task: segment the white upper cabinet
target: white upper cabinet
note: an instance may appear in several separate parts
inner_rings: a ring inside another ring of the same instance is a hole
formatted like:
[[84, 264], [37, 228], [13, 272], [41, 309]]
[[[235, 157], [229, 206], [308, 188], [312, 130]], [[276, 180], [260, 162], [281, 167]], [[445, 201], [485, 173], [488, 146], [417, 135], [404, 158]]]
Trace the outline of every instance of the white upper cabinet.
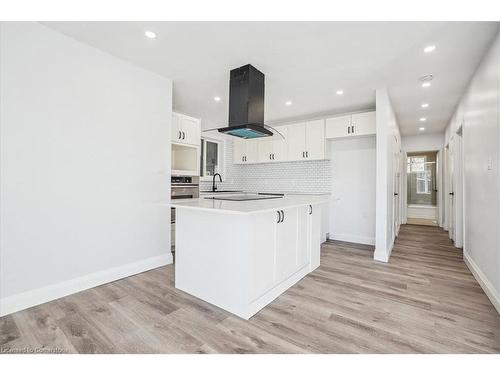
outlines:
[[196, 146], [200, 146], [201, 134], [201, 122], [199, 119], [187, 116], [182, 114], [176, 113], [172, 113], [172, 143], [186, 144]]
[[350, 136], [351, 128], [350, 130], [351, 122], [351, 114], [346, 116], [342, 116], [338, 117], [330, 118], [326, 120], [326, 138], [328, 139], [344, 137]]
[[273, 141], [266, 138], [263, 138], [257, 142], [258, 146], [258, 154], [257, 161], [260, 163], [271, 162], [272, 160], [273, 148]]
[[352, 115], [352, 119], [353, 133], [355, 136], [370, 135], [376, 134], [376, 111], [371, 111], [373, 112], [360, 113]]
[[306, 122], [306, 132], [305, 136], [306, 140], [306, 160], [320, 160], [325, 158], [325, 129], [324, 120], [315, 120], [317, 121]]
[[332, 139], [344, 137], [363, 136], [376, 134], [376, 130], [375, 111], [371, 111], [373, 112], [358, 113], [350, 115], [331, 118], [326, 120], [326, 139]]
[[287, 142], [288, 146], [288, 160], [305, 160], [306, 139], [305, 135], [306, 131], [306, 123], [297, 123], [288, 126]]
[[281, 126], [276, 129], [283, 135], [284, 139], [279, 136], [272, 141], [273, 146], [272, 149], [272, 161], [284, 161], [288, 160], [288, 148], [287, 144], [288, 130], [288, 126]]
[[320, 160], [325, 158], [325, 143], [324, 120], [317, 120], [308, 122], [288, 125], [288, 135], [287, 139], [288, 147], [288, 160], [292, 161], [303, 160]]
[[259, 143], [255, 140], [249, 140], [234, 138], [233, 141], [233, 160], [234, 164], [240, 164], [257, 163], [259, 160]]

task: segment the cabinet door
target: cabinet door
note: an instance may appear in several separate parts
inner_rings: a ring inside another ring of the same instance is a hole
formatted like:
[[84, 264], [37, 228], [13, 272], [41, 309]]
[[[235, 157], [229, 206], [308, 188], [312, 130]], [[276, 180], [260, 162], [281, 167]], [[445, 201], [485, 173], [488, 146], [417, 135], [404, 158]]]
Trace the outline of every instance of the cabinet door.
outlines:
[[273, 145], [273, 141], [266, 138], [257, 141], [258, 146], [258, 150], [257, 161], [260, 163], [268, 163], [272, 161]]
[[310, 265], [310, 272], [320, 266], [321, 235], [322, 213], [322, 206], [317, 204], [312, 206], [311, 213], [309, 216], [308, 241], [308, 245]]
[[310, 206], [304, 206], [299, 208], [298, 209], [298, 223], [296, 232], [297, 234], [297, 251], [296, 262], [297, 268], [301, 268], [309, 262], [310, 254], [310, 244], [309, 246], [310, 238]]
[[306, 122], [306, 158], [309, 160], [320, 160], [325, 158], [325, 143], [324, 124], [324, 120], [316, 120], [318, 121]]
[[326, 139], [332, 139], [344, 137], [351, 136], [349, 127], [351, 124], [351, 115], [347, 115], [349, 116], [344, 116], [331, 118], [327, 119], [325, 127], [326, 129]]
[[287, 140], [288, 134], [287, 127], [285, 126], [281, 126], [276, 129], [283, 135], [284, 139], [278, 136], [279, 137], [272, 141], [273, 145], [273, 151], [272, 149], [273, 157], [273, 161], [285, 161], [287, 160], [288, 150]]
[[242, 164], [244, 163], [244, 159], [246, 152], [246, 144], [244, 140], [242, 139], [234, 138], [233, 141], [233, 160], [234, 164]]
[[298, 211], [297, 207], [292, 209], [283, 210], [284, 213], [282, 222], [276, 224], [276, 282], [281, 282], [293, 274], [297, 269], [296, 263], [297, 239]]
[[200, 145], [201, 137], [200, 121], [197, 119], [185, 116], [181, 116], [180, 119], [180, 129], [182, 132], [182, 143], [190, 144], [193, 145], [198, 146]]
[[176, 143], [182, 142], [182, 133], [180, 129], [180, 117], [181, 116], [176, 113], [172, 113], [171, 135], [171, 141], [174, 142], [178, 142]]
[[372, 112], [360, 113], [352, 115], [352, 121], [353, 131], [354, 135], [358, 136], [367, 135], [372, 135], [376, 134], [376, 112]]
[[292, 161], [305, 160], [306, 142], [305, 136], [306, 130], [306, 123], [299, 123], [297, 124], [289, 125], [287, 130], [288, 140], [287, 142], [288, 146], [288, 160]]
[[250, 140], [243, 140], [246, 144], [245, 163], [257, 163], [258, 161], [258, 145], [260, 140], [256, 139]]

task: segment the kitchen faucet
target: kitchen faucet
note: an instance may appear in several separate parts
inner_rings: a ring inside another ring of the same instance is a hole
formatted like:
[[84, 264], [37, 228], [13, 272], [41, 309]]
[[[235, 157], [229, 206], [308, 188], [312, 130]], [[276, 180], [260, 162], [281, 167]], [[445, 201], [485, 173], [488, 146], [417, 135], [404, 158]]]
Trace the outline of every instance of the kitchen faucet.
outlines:
[[213, 176], [213, 179], [212, 192], [215, 192], [217, 189], [215, 180], [217, 175], [219, 177], [219, 181], [222, 182], [222, 178], [220, 174], [219, 173], [215, 173]]

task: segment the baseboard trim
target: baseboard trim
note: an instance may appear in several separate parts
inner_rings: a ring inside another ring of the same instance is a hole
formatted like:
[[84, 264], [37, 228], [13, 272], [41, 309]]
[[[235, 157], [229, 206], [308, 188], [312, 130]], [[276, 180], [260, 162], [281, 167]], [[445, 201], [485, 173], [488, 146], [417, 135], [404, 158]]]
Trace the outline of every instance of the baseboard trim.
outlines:
[[359, 236], [354, 235], [338, 234], [334, 234], [330, 233], [329, 238], [330, 240], [334, 240], [347, 242], [363, 244], [370, 245], [375, 245], [375, 238], [371, 237]]
[[500, 314], [500, 293], [493, 285], [479, 268], [477, 264], [473, 261], [469, 254], [464, 251], [463, 254], [463, 258], [465, 263], [481, 287], [499, 314]]
[[374, 260], [377, 261], [381, 262], [388, 263], [391, 254], [394, 246], [394, 240], [390, 245], [387, 251], [384, 249], [375, 248], [374, 255]]
[[4, 316], [31, 307], [88, 289], [114, 281], [156, 268], [173, 263], [172, 253], [168, 253], [163, 255], [149, 258], [143, 260], [112, 268], [62, 282], [0, 299], [0, 316]]

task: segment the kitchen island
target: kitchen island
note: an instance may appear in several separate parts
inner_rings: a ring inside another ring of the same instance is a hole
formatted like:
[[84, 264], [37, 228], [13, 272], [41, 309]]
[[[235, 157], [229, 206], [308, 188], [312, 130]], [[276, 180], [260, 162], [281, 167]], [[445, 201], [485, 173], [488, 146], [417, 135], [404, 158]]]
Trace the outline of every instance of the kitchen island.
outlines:
[[175, 287], [230, 312], [244, 319], [248, 319], [309, 273], [320, 265], [321, 225], [321, 206], [328, 202], [328, 196], [297, 196], [295, 197], [277, 197], [270, 199], [236, 201], [205, 198], [177, 200], [170, 205], [176, 209], [176, 242]]

